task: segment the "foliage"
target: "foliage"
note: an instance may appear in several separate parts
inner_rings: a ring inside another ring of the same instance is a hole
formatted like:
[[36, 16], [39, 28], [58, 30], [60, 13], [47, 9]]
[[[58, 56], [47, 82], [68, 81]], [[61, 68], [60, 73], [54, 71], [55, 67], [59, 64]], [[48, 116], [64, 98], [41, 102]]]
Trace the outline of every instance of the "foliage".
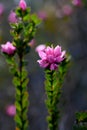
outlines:
[[77, 112], [76, 115], [76, 123], [73, 128], [75, 130], [87, 130], [87, 112]]
[[87, 0], [82, 0], [84, 7], [87, 8]]

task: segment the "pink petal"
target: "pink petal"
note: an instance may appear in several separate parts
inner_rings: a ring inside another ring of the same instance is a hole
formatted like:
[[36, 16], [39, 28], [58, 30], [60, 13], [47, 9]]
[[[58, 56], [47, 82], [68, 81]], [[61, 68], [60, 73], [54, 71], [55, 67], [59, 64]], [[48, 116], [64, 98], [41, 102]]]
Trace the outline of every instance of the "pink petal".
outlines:
[[59, 56], [61, 53], [61, 48], [58, 44], [54, 49], [54, 54], [55, 56]]
[[55, 58], [54, 59], [54, 55], [47, 55], [47, 59], [49, 63], [53, 63]]
[[38, 51], [40, 52], [38, 53], [40, 58], [42, 59], [46, 59], [46, 53], [42, 51]]
[[17, 20], [16, 13], [12, 11], [11, 11], [8, 18], [8, 21], [12, 23], [17, 23], [18, 19]]
[[58, 67], [58, 65], [54, 63], [50, 65], [50, 70], [56, 70]]
[[59, 56], [60, 57], [57, 57], [55, 62], [59, 63], [64, 60], [63, 59], [63, 58]]
[[52, 56], [54, 53], [54, 49], [48, 46], [45, 50], [46, 54], [49, 55], [51, 54]]
[[39, 45], [38, 45], [35, 50], [37, 52], [42, 51], [47, 47], [43, 44]]
[[67, 51], [62, 51], [61, 58], [63, 58], [65, 56], [66, 52]]
[[10, 55], [13, 54], [16, 49], [17, 48], [13, 46], [11, 42], [10, 44], [9, 40], [6, 44], [2, 44], [1, 47], [1, 51]]
[[46, 60], [38, 60], [37, 62], [39, 63], [41, 67], [46, 68], [49, 64], [49, 62], [48, 64]]
[[26, 10], [27, 6], [26, 2], [24, 1], [26, 0], [20, 0], [19, 6], [22, 10]]

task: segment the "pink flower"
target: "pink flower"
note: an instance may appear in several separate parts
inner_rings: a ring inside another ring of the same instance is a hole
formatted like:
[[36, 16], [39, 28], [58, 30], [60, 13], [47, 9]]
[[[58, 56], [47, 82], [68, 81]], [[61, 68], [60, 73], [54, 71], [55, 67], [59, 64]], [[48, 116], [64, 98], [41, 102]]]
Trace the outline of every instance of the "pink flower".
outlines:
[[17, 23], [18, 20], [15, 12], [11, 11], [9, 17], [8, 16], [8, 21], [12, 23]]
[[7, 115], [12, 116], [14, 116], [16, 113], [16, 109], [15, 105], [9, 105], [6, 107], [6, 111]]
[[1, 46], [1, 50], [2, 52], [7, 54], [10, 55], [14, 54], [14, 53], [16, 49], [17, 48], [13, 46], [11, 42], [10, 44], [9, 40], [6, 44], [2, 44]]
[[24, 1], [26, 0], [20, 0], [19, 5], [19, 6], [24, 12], [26, 10], [27, 6], [26, 2]]
[[40, 11], [38, 12], [38, 16], [41, 20], [45, 20], [47, 17], [47, 15], [45, 11]]
[[72, 0], [72, 4], [76, 6], [81, 6], [82, 5], [81, 0]]
[[42, 45], [38, 45], [35, 50], [35, 51], [39, 53], [39, 52], [44, 50], [46, 47], [44, 44], [40, 44]]
[[4, 5], [0, 3], [0, 15], [2, 15], [4, 11]]
[[33, 39], [29, 42], [29, 46], [32, 47], [35, 45], [35, 39]]
[[73, 11], [71, 6], [67, 4], [68, 5], [64, 5], [62, 9], [64, 15], [68, 16], [72, 14], [72, 10]]
[[40, 65], [41, 67], [45, 68], [49, 68], [51, 70], [56, 70], [57, 69], [59, 64], [64, 60], [65, 52], [66, 51], [61, 51], [61, 48], [58, 44], [55, 48], [51, 47], [49, 47], [49, 46], [44, 49], [43, 50], [38, 52], [39, 55], [41, 59], [37, 61]]

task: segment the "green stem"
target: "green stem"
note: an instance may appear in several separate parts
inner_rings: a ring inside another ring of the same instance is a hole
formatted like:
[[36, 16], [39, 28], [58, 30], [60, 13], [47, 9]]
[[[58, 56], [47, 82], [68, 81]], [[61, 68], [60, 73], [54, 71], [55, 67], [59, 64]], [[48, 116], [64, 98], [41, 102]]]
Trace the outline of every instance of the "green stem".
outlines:
[[50, 119], [52, 126], [51, 124], [50, 130], [55, 130], [54, 124], [53, 113], [54, 113], [53, 108], [54, 107], [53, 104], [54, 97], [53, 96], [53, 90], [54, 92], [53, 87], [53, 70], [51, 73], [51, 82], [50, 80], [51, 84], [51, 88], [50, 95], [51, 93], [50, 103], [51, 109], [50, 107], [50, 111], [51, 121]]
[[[27, 78], [25, 74], [24, 73], [23, 57], [24, 56], [19, 56], [19, 76], [17, 77], [19, 81], [18, 80], [19, 84], [15, 87], [17, 87], [16, 90], [16, 130], [27, 130], [28, 126], [27, 114], [28, 108], [28, 98], [27, 85], [27, 81], [26, 83]], [[25, 72], [26, 74], [26, 71]]]
[[21, 111], [21, 119], [22, 125], [21, 130], [23, 130], [23, 115], [22, 117], [23, 113], [22, 100], [23, 96], [22, 89], [22, 70], [23, 64], [22, 66], [23, 61], [22, 63], [23, 57], [21, 55], [19, 58], [19, 65], [20, 77], [20, 94], [21, 92], [20, 99]]
[[57, 106], [55, 96], [54, 92], [55, 94], [54, 83], [54, 73], [56, 72], [52, 71], [48, 71], [47, 73], [46, 71], [46, 78], [47, 76], [46, 81], [45, 83], [47, 84], [45, 84], [47, 96], [46, 104], [48, 109], [48, 115], [49, 113], [47, 120], [48, 118], [48, 124], [49, 130], [57, 130], [58, 118], [56, 117], [59, 117], [55, 114], [59, 114], [55, 111], [57, 110]]

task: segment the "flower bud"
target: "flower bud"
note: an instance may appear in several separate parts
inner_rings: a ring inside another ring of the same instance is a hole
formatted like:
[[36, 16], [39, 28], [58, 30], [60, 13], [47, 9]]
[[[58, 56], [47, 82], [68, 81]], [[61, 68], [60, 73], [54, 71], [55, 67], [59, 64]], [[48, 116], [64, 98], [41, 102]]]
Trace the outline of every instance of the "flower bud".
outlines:
[[0, 16], [3, 14], [4, 10], [4, 5], [0, 3]]
[[11, 11], [9, 15], [8, 20], [10, 23], [17, 23], [18, 20], [15, 12]]
[[11, 104], [13, 105], [9, 105], [6, 107], [6, 111], [7, 115], [12, 116], [14, 116], [16, 113], [16, 109], [15, 105]]
[[1, 50], [2, 52], [7, 54], [10, 55], [14, 54], [14, 53], [16, 49], [17, 48], [13, 46], [11, 42], [10, 44], [9, 40], [6, 44], [2, 44], [1, 46]]
[[26, 10], [27, 6], [26, 2], [24, 0], [20, 0], [19, 6], [24, 12]]
[[81, 0], [72, 0], [72, 4], [75, 6], [81, 6], [82, 4]]

